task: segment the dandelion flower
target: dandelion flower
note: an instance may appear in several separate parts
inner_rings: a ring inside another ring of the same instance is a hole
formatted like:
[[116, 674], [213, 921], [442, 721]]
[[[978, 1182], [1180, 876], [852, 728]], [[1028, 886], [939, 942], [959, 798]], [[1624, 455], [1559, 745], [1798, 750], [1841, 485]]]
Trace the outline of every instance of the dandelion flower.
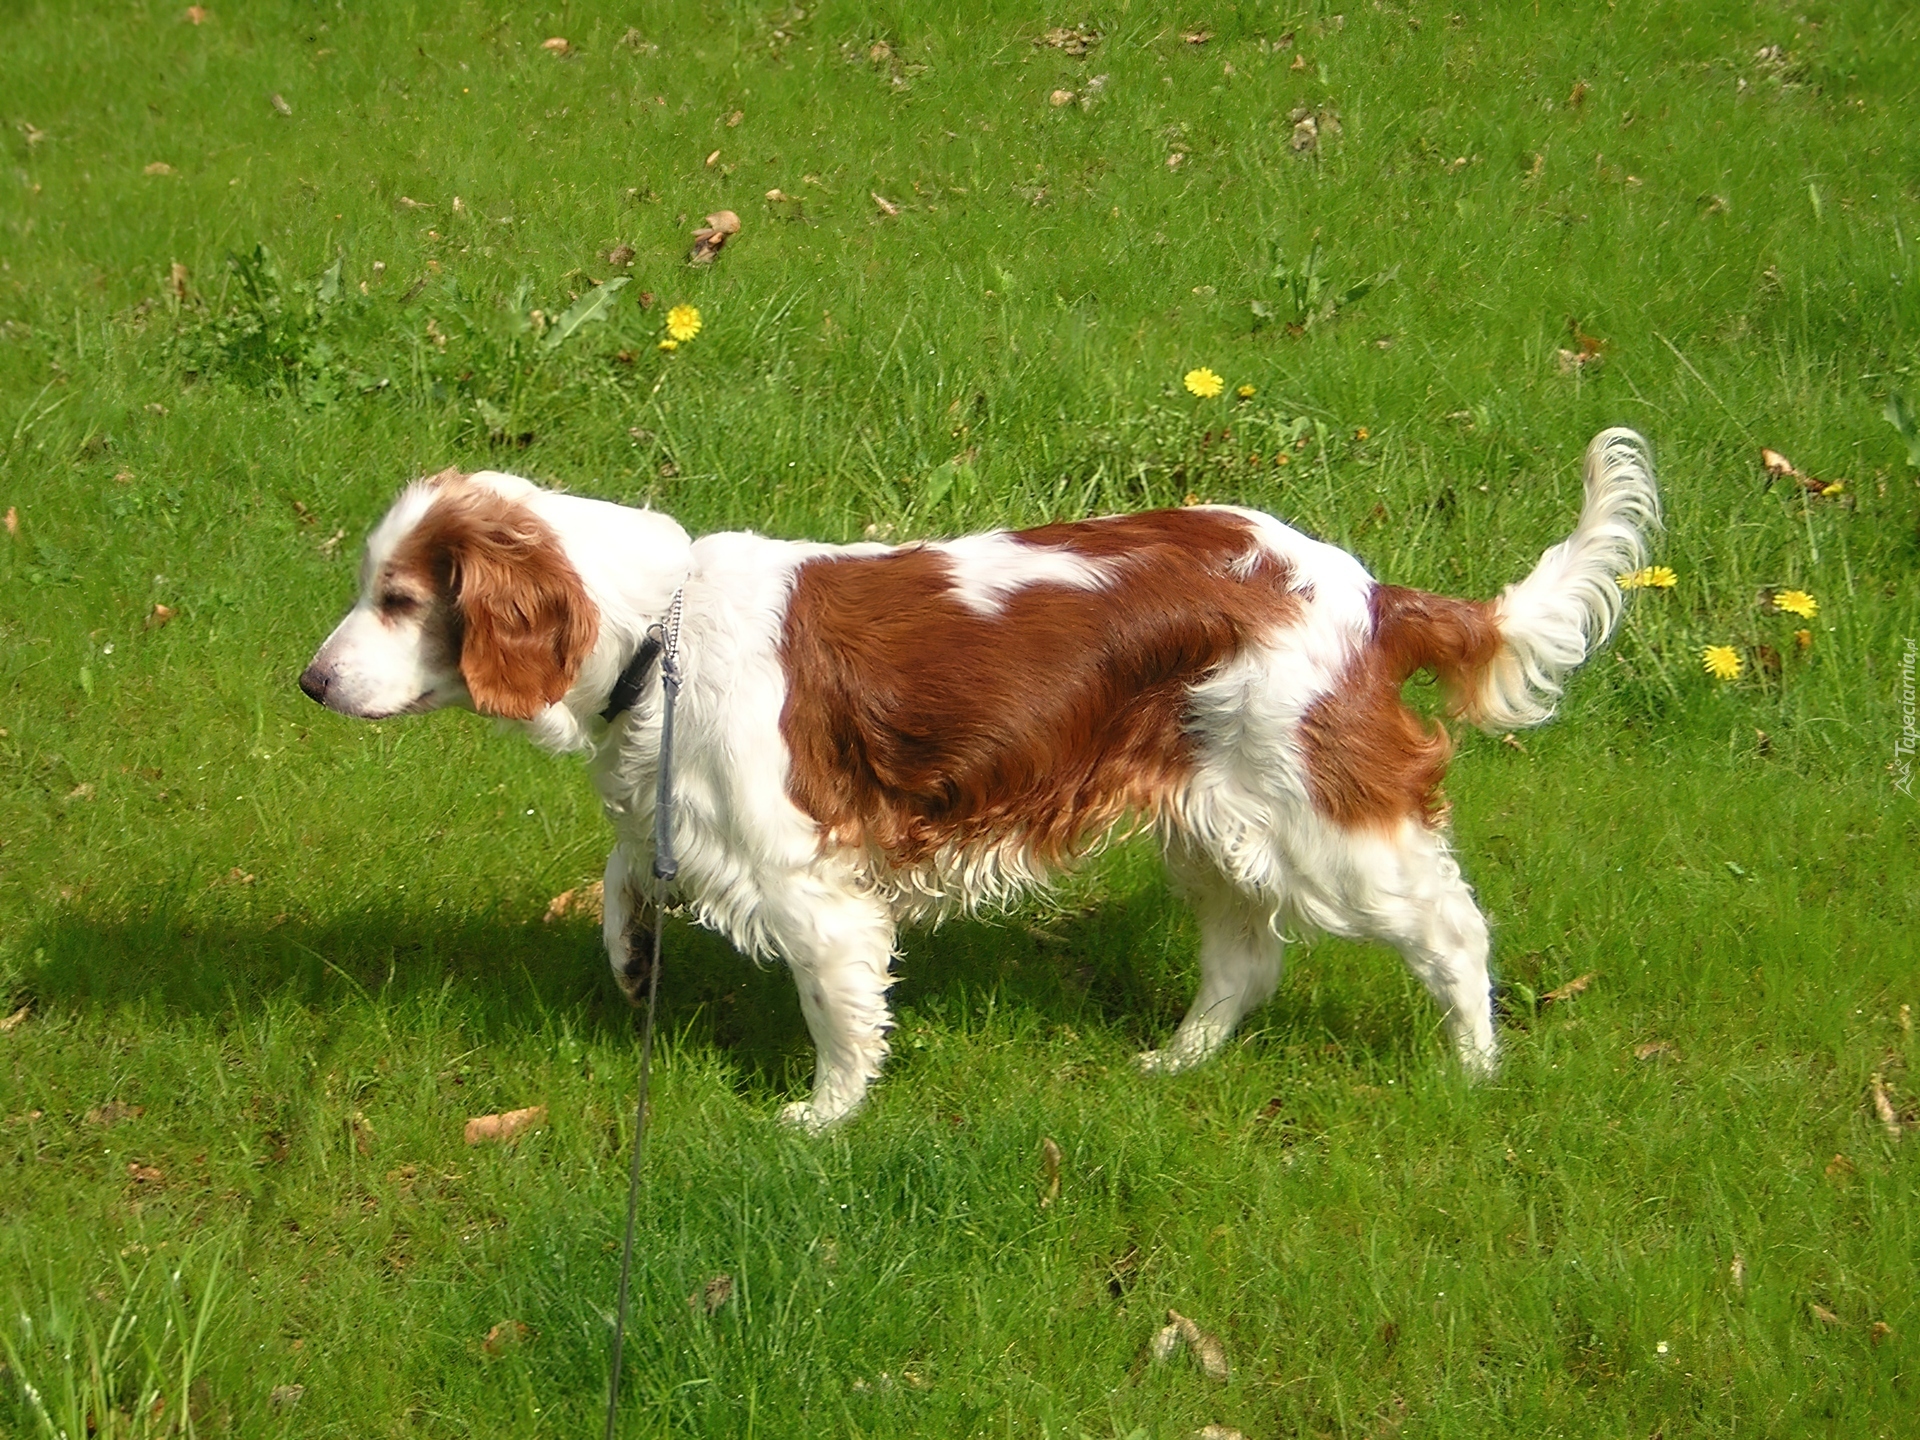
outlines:
[[1730, 645], [1711, 645], [1704, 648], [1702, 655], [1702, 663], [1707, 672], [1715, 678], [1724, 681], [1737, 679], [1744, 670], [1744, 658]]
[[1236, 391], [1237, 398], [1244, 401], [1253, 398], [1257, 392], [1255, 387], [1250, 384], [1242, 384]]
[[702, 329], [702, 319], [698, 308], [688, 304], [678, 304], [669, 310], [666, 321], [669, 336], [677, 343], [692, 340]]
[[675, 339], [671, 338], [665, 338], [658, 342], [658, 348], [663, 351], [672, 351], [677, 350], [679, 342]]
[[1369, 438], [1370, 434], [1368, 427], [1361, 426], [1356, 429], [1354, 435], [1355, 441], [1365, 441]]
[[1647, 588], [1672, 589], [1677, 583], [1677, 576], [1669, 566], [1649, 566], [1632, 573], [1616, 577], [1617, 583], [1623, 591]]
[[1818, 614], [1818, 601], [1808, 593], [1797, 589], [1776, 592], [1773, 598], [1774, 608], [1780, 612], [1793, 614], [1806, 619], [1813, 619]]
[[1821, 488], [1820, 493], [1823, 497], [1833, 497], [1845, 492], [1845, 482], [1837, 481], [1826, 484]]
[[1187, 371], [1183, 381], [1185, 387], [1189, 392], [1202, 399], [1214, 398], [1221, 394], [1224, 388], [1224, 383], [1221, 377], [1209, 368], [1202, 367]]

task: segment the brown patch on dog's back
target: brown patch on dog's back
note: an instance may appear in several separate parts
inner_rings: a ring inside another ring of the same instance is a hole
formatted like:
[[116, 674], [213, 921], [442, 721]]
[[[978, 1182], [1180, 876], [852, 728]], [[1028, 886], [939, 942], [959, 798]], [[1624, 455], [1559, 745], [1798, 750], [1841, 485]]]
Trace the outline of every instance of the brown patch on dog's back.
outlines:
[[1096, 590], [1038, 581], [1010, 590], [992, 613], [981, 613], [955, 596], [956, 563], [937, 548], [912, 546], [880, 556], [822, 558], [799, 567], [785, 620], [781, 654], [789, 687], [780, 724], [791, 754], [789, 794], [835, 844], [874, 847], [897, 867], [922, 862], [943, 849], [1018, 843], [1044, 858], [1061, 858], [1129, 813], [1159, 815], [1191, 772], [1193, 750], [1185, 728], [1189, 687], [1299, 612], [1287, 571], [1240, 516], [1191, 509], [1045, 526], [1008, 539], [1101, 562], [1111, 578]]
[[441, 492], [416, 526], [398, 541], [388, 565], [396, 577], [425, 585], [455, 608], [454, 636], [460, 669], [478, 711], [503, 718], [528, 720], [565, 695], [597, 638], [598, 612], [552, 529], [527, 507], [484, 487], [466, 485], [457, 472], [443, 472]]
[[1401, 685], [1418, 669], [1432, 669], [1447, 687], [1456, 711], [1472, 687], [1472, 677], [1498, 654], [1501, 640], [1491, 604], [1447, 598], [1397, 586], [1376, 586], [1369, 599], [1374, 633], [1335, 686], [1307, 709], [1300, 726], [1312, 798], [1317, 809], [1345, 827], [1390, 826], [1413, 815], [1435, 824], [1445, 809], [1439, 788], [1452, 750], [1451, 739], [1443, 726], [1422, 721], [1401, 699]]

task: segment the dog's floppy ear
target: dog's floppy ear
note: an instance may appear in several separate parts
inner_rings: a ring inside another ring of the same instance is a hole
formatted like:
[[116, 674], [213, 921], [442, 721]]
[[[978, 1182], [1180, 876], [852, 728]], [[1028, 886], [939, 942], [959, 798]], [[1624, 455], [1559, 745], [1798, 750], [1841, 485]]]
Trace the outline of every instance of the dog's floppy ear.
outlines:
[[597, 638], [598, 614], [578, 574], [549, 526], [527, 507], [480, 488], [460, 488], [438, 497], [416, 532], [428, 549], [438, 582], [457, 608], [461, 620], [460, 669], [477, 711], [500, 718], [529, 720], [565, 695]]

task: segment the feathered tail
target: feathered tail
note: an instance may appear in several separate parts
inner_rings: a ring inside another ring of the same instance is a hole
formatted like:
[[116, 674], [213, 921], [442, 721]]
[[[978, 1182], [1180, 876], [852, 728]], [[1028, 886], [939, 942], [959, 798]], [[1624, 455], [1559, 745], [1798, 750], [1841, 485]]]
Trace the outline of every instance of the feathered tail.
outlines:
[[1460, 688], [1461, 715], [1484, 728], [1502, 730], [1539, 725], [1552, 715], [1566, 676], [1609, 637], [1621, 611], [1623, 596], [1617, 577], [1640, 568], [1646, 559], [1647, 535], [1660, 526], [1660, 505], [1646, 440], [1629, 428], [1611, 428], [1593, 437], [1585, 456], [1585, 502], [1577, 526], [1569, 538], [1547, 550], [1528, 577], [1507, 588], [1491, 607], [1500, 642], [1494, 654]]
[[1617, 428], [1600, 432], [1589, 445], [1585, 460], [1585, 505], [1571, 537], [1546, 551], [1531, 573], [1492, 602], [1465, 601], [1392, 586], [1378, 586], [1373, 594], [1374, 645], [1381, 657], [1381, 677], [1394, 689], [1416, 669], [1430, 668], [1446, 683], [1456, 715], [1491, 731], [1536, 726], [1551, 717], [1566, 676], [1610, 635], [1624, 599], [1617, 577], [1639, 568], [1645, 560], [1647, 533], [1660, 525], [1659, 502], [1646, 442], [1633, 430]]

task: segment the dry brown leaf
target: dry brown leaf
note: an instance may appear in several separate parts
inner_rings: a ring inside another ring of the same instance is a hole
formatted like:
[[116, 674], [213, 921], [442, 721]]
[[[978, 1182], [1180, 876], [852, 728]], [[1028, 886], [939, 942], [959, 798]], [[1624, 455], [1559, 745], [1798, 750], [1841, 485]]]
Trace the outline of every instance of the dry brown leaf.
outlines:
[[1514, 734], [1508, 733], [1501, 737], [1501, 745], [1521, 753], [1525, 753], [1525, 746]]
[[161, 161], [156, 161], [145, 166], [143, 173], [149, 176], [164, 176], [173, 174], [173, 167], [168, 163]]
[[740, 231], [741, 223], [736, 213], [730, 210], [722, 210], [707, 215], [703, 226], [694, 231], [694, 244], [689, 255], [689, 264], [710, 264], [730, 237]]
[[1295, 59], [1289, 67], [1290, 71], [1297, 72], [1305, 71], [1308, 67], [1308, 63], [1303, 54], [1296, 54]]
[[285, 1384], [273, 1388], [270, 1393], [270, 1403], [273, 1407], [285, 1409], [298, 1404], [304, 1395], [305, 1386], [301, 1384]]
[[1790, 460], [1780, 452], [1762, 446], [1761, 455], [1763, 466], [1770, 477], [1791, 477], [1798, 478], [1799, 473]]
[[1669, 1041], [1657, 1040], [1642, 1043], [1634, 1048], [1635, 1059], [1643, 1061], [1670, 1056], [1673, 1052], [1673, 1046]]
[[1566, 102], [1569, 107], [1577, 109], [1582, 106], [1590, 88], [1587, 82], [1579, 79], [1574, 86]]
[[16, 506], [9, 506], [5, 512], [4, 521], [5, 528], [10, 537], [18, 536], [19, 526], [19, 520]]
[[874, 191], [870, 191], [871, 198], [884, 215], [890, 218], [899, 216], [901, 212], [900, 207]]
[[1878, 1347], [1883, 1341], [1891, 1337], [1893, 1332], [1890, 1326], [1884, 1321], [1874, 1321], [1870, 1327], [1869, 1333], [1871, 1345]]
[[567, 38], [555, 36], [542, 42], [541, 48], [556, 55], [563, 56], [571, 52], [573, 48]]
[[1743, 1255], [1739, 1252], [1735, 1252], [1732, 1258], [1729, 1269], [1730, 1278], [1736, 1289], [1744, 1289], [1746, 1266]]
[[1833, 1311], [1817, 1302], [1809, 1301], [1809, 1309], [1814, 1319], [1825, 1325], [1831, 1326], [1840, 1324], [1840, 1317]]
[[186, 8], [183, 18], [195, 26], [199, 26], [209, 17], [209, 13], [204, 7], [197, 5], [191, 5]]
[[1060, 1194], [1062, 1153], [1056, 1142], [1050, 1137], [1044, 1137], [1041, 1143], [1043, 1170], [1043, 1192], [1039, 1202], [1042, 1209], [1051, 1206]]
[[1539, 1002], [1541, 1007], [1563, 1002], [1587, 990], [1597, 977], [1597, 972], [1589, 972], [1576, 977], [1541, 995]]
[[482, 1344], [483, 1352], [490, 1356], [497, 1356], [528, 1339], [533, 1334], [526, 1324], [517, 1320], [509, 1320], [498, 1323], [490, 1329]]
[[373, 1130], [370, 1124], [362, 1112], [355, 1110], [347, 1118], [347, 1128], [353, 1139], [356, 1151], [362, 1156], [369, 1156], [372, 1150]]
[[20, 1006], [0, 1021], [0, 1033], [7, 1033], [21, 1026], [28, 1019], [33, 1005], [29, 1002]]
[[1085, 28], [1053, 27], [1033, 42], [1037, 46], [1043, 45], [1061, 50], [1070, 55], [1078, 56], [1086, 54], [1101, 38], [1099, 32]]
[[544, 1123], [547, 1116], [547, 1107], [540, 1105], [491, 1115], [470, 1118], [466, 1123], [464, 1131], [465, 1143], [469, 1145], [509, 1140]]
[[127, 1173], [136, 1183], [147, 1184], [159, 1184], [164, 1182], [165, 1176], [163, 1171], [157, 1167], [136, 1162], [128, 1162]]
[[126, 1119], [136, 1119], [143, 1115], [145, 1107], [141, 1105], [129, 1105], [115, 1099], [89, 1110], [85, 1117], [87, 1123], [107, 1127]]
[[1057, 108], [1071, 104], [1076, 98], [1074, 91], [1063, 89], [1055, 89], [1049, 96], [1050, 105]]
[[1586, 333], [1581, 327], [1577, 318], [1570, 317], [1568, 323], [1569, 332], [1574, 338], [1582, 364], [1590, 363], [1598, 358], [1608, 347], [1608, 341]]
[[292, 106], [277, 92], [273, 92], [268, 98], [271, 105], [280, 115], [290, 117], [293, 113]]
[[632, 245], [622, 244], [614, 247], [608, 251], [606, 257], [609, 264], [618, 268], [624, 268], [630, 266], [636, 255], [635, 249]]
[[1189, 45], [1197, 46], [1207, 44], [1213, 37], [1213, 33], [1202, 28], [1182, 33], [1182, 40]]
[[688, 1308], [696, 1313], [714, 1314], [724, 1307], [733, 1294], [734, 1282], [731, 1275], [722, 1273], [712, 1277], [699, 1289], [689, 1294], [686, 1301]]
[[169, 269], [168, 283], [176, 299], [185, 302], [189, 293], [189, 273], [187, 267], [181, 262], [173, 261]]
[[1902, 1137], [1903, 1131], [1882, 1075], [1876, 1071], [1871, 1076], [1870, 1087], [1872, 1100], [1875, 1111], [1890, 1138], [1896, 1141]]
[[728, 116], [725, 123], [728, 128], [734, 128], [741, 124], [744, 118], [744, 112], [740, 110], [736, 110]]
[[1177, 1324], [1170, 1323], [1157, 1330], [1150, 1344], [1150, 1353], [1153, 1360], [1158, 1363], [1164, 1363], [1170, 1360], [1177, 1352], [1183, 1342], [1181, 1327]]
[[1825, 1167], [1824, 1174], [1830, 1178], [1842, 1175], [1849, 1175], [1855, 1173], [1857, 1167], [1848, 1157], [1841, 1153], [1836, 1153]]
[[1169, 1325], [1193, 1353], [1203, 1372], [1212, 1379], [1224, 1381], [1230, 1377], [1230, 1369], [1223, 1346], [1216, 1336], [1200, 1329], [1196, 1322], [1170, 1308], [1167, 1312]]
[[1218, 1424], [1209, 1424], [1192, 1433], [1192, 1440], [1245, 1440], [1243, 1433], [1233, 1428]]
[[707, 156], [704, 163], [706, 168], [712, 168], [718, 163], [721, 153], [720, 149], [716, 148]]
[[1291, 148], [1295, 154], [1309, 153], [1318, 147], [1318, 121], [1310, 114], [1295, 122], [1290, 141]]
[[604, 881], [595, 881], [589, 884], [565, 891], [552, 898], [544, 918], [545, 924], [571, 916], [582, 916], [598, 922], [603, 917], [604, 901]]

